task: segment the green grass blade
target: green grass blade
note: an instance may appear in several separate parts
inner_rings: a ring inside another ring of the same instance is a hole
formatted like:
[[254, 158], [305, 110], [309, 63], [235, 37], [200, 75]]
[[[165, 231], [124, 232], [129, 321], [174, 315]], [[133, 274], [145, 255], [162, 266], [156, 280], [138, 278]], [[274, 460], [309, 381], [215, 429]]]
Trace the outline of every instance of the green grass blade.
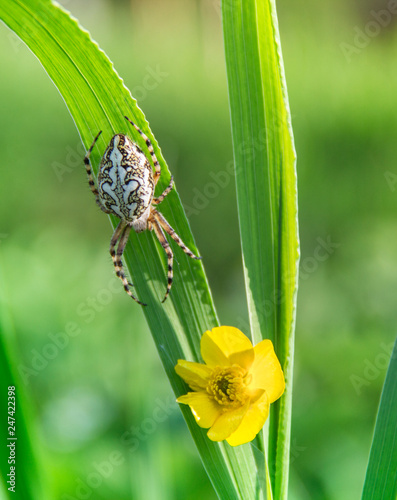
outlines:
[[273, 405], [271, 413], [269, 439], [269, 466], [275, 499], [287, 498], [288, 476], [295, 311], [299, 249], [298, 242], [295, 156], [274, 1], [264, 0], [224, 0], [222, 9], [234, 154], [235, 160], [238, 208], [249, 314], [253, 339], [257, 342], [265, 337], [272, 339], [285, 373], [287, 386], [285, 394], [281, 400]]
[[[0, 453], [0, 469], [1, 477], [0, 498], [32, 500], [48, 499], [43, 482], [42, 468], [38, 463], [36, 450], [37, 450], [32, 413], [24, 391], [24, 387], [17, 373], [14, 339], [12, 322], [6, 305], [7, 301], [3, 289], [0, 285], [0, 391], [0, 414], [2, 421], [0, 427], [1, 448]], [[15, 402], [15, 406], [8, 406], [8, 389], [11, 385], [15, 388], [14, 394], [15, 400], [10, 399], [10, 403]], [[14, 491], [10, 488], [14, 486], [8, 482], [11, 478], [11, 467], [15, 468], [15, 482]], [[6, 446], [15, 442], [15, 449], [11, 453], [11, 447]], [[15, 409], [15, 413], [9, 415], [7, 411]], [[8, 416], [12, 418], [8, 422]], [[3, 487], [3, 496], [2, 494], [1, 487]], [[10, 432], [14, 432], [13, 437]]]
[[380, 402], [370, 454], [364, 486], [362, 500], [395, 500], [397, 497], [397, 340], [394, 347], [385, 381]]
[[[0, 3], [0, 17], [27, 45], [39, 60], [61, 94], [77, 127], [84, 146], [88, 149], [99, 130], [103, 131], [91, 156], [93, 167], [95, 172], [107, 143], [114, 133], [126, 133], [145, 150], [141, 136], [124, 120], [124, 114], [134, 120], [151, 140], [162, 169], [162, 177], [156, 194], [161, 192], [169, 183], [170, 175], [163, 156], [143, 114], [115, 71], [111, 63], [86, 32], [63, 9], [47, 0], [10, 0]], [[149, 231], [139, 234], [132, 233], [125, 254], [125, 262], [133, 280], [138, 297], [149, 305], [143, 310], [152, 333], [165, 369], [175, 393], [179, 395], [186, 391], [186, 386], [173, 370], [178, 358], [195, 360], [199, 359], [199, 340], [204, 331], [217, 325], [218, 321], [204, 271], [201, 262], [191, 260], [176, 246], [170, 242], [178, 263], [175, 267], [172, 294], [163, 306], [160, 302], [164, 295], [166, 281], [164, 253]], [[207, 471], [217, 493], [221, 498], [238, 499], [262, 498], [263, 494], [258, 489], [255, 460], [250, 445], [245, 445], [234, 450], [228, 445], [212, 443], [205, 437], [205, 432], [196, 425], [189, 409], [184, 407], [183, 412], [196, 443]], [[161, 211], [187, 245], [195, 251], [195, 244], [177, 192], [173, 191], [161, 205]], [[140, 307], [131, 301], [131, 307]], [[113, 227], [118, 222], [112, 218]], [[81, 176], [85, 176], [83, 164]]]

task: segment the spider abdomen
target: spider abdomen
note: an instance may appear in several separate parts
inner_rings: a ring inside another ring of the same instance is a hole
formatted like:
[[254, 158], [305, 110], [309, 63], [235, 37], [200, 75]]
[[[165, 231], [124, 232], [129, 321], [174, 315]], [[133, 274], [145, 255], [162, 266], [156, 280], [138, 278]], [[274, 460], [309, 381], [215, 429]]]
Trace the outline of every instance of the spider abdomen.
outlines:
[[152, 167], [143, 152], [125, 134], [116, 134], [111, 140], [104, 154], [99, 168], [98, 179], [98, 191], [100, 199], [104, 207], [123, 220], [130, 222], [135, 221], [145, 214], [152, 202], [154, 190]]

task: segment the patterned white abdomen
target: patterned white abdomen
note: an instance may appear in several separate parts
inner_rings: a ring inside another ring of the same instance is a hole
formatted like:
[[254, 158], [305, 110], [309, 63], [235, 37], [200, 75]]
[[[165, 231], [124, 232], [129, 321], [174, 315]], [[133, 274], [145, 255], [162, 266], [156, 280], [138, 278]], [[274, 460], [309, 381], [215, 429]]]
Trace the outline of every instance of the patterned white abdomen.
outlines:
[[144, 153], [126, 135], [118, 134], [112, 138], [108, 147], [105, 152], [100, 165], [98, 176], [98, 192], [104, 206], [118, 217], [128, 222], [136, 221], [146, 212], [152, 201], [154, 192], [154, 186], [152, 168]]

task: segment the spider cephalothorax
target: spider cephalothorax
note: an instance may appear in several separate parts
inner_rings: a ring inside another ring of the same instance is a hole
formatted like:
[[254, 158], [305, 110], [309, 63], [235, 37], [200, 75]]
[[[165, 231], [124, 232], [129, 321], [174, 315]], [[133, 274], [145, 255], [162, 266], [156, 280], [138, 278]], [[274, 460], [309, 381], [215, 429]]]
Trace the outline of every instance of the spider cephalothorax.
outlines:
[[142, 305], [146, 305], [139, 301], [132, 293], [127, 279], [124, 272], [121, 258], [128, 240], [129, 234], [132, 228], [137, 232], [153, 229], [168, 257], [168, 281], [163, 303], [168, 296], [171, 288], [173, 275], [173, 253], [163, 231], [170, 235], [189, 257], [199, 260], [182, 241], [161, 213], [157, 211], [154, 207], [163, 201], [173, 187], [173, 178], [171, 177], [170, 184], [159, 197], [154, 197], [154, 190], [162, 172], [149, 139], [129, 118], [124, 117], [131, 123], [144, 139], [154, 164], [154, 174], [151, 166], [143, 151], [124, 134], [117, 134], [113, 136], [101, 160], [98, 175], [98, 187], [96, 187], [91, 168], [89, 158], [101, 131], [96, 136], [84, 159], [90, 187], [96, 198], [96, 202], [104, 212], [115, 215], [121, 219], [115, 230], [110, 243], [110, 251], [117, 275], [122, 281], [126, 292], [137, 302]]

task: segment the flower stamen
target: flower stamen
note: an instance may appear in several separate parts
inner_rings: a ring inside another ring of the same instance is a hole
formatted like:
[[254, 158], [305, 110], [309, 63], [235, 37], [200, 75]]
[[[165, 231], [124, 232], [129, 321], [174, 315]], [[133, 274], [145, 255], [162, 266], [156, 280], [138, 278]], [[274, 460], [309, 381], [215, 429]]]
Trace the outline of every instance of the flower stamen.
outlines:
[[216, 367], [206, 389], [208, 394], [219, 404], [228, 407], [239, 407], [245, 404], [249, 396], [246, 391], [246, 371], [238, 365], [233, 365], [232, 367], [224, 368]]

